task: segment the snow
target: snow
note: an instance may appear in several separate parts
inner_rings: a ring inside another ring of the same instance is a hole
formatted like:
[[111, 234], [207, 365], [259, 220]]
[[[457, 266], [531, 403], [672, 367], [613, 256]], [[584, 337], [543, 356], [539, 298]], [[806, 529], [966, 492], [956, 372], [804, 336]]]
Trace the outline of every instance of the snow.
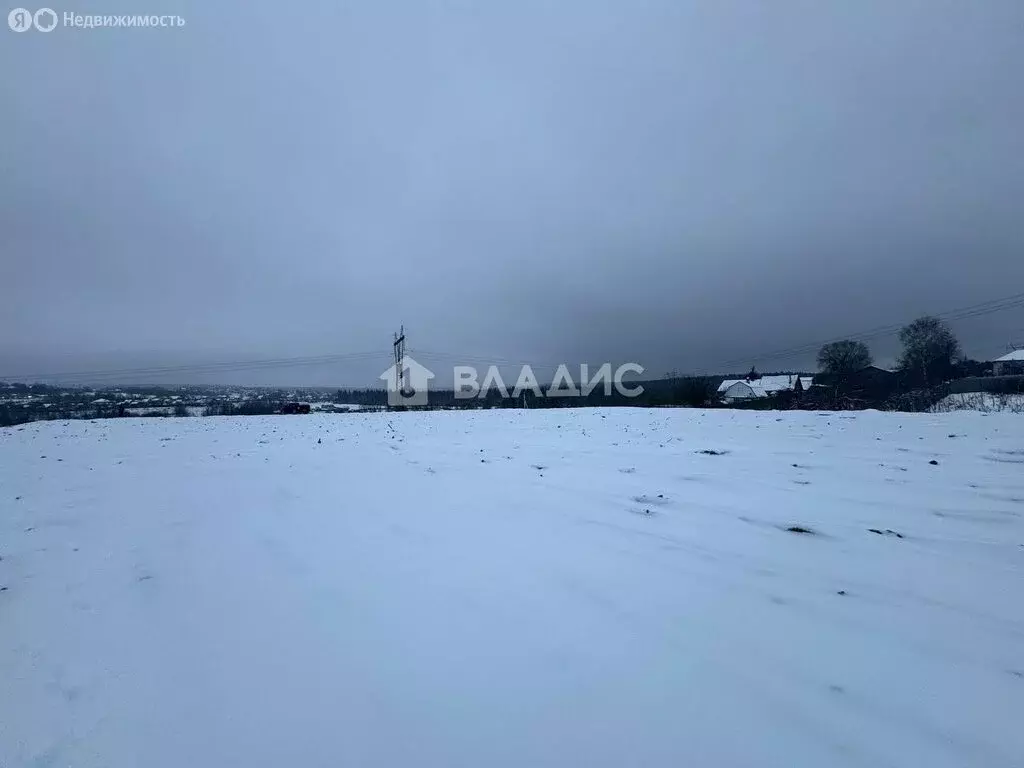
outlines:
[[977, 392], [947, 395], [931, 408], [933, 412], [940, 413], [961, 410], [971, 410], [985, 412], [1006, 412], [1020, 414], [1024, 414], [1024, 394], [1004, 394]]
[[0, 765], [97, 767], [342, 766], [1019, 766], [1024, 750], [1024, 419], [1012, 414], [833, 413], [621, 408], [44, 422], [0, 430], [0, 742]]

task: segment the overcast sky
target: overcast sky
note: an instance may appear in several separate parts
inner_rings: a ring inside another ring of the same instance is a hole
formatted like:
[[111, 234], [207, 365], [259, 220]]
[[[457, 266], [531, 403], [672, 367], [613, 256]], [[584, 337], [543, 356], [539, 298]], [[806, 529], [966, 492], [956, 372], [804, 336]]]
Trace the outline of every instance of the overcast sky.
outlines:
[[[238, 383], [370, 384], [387, 360], [392, 332], [404, 322], [411, 350], [461, 357], [546, 361], [639, 361], [654, 375], [680, 371], [813, 368], [813, 352], [762, 359], [767, 353], [1024, 292], [1024, 4], [1018, 0], [564, 0], [328, 0], [295, 4], [254, 0], [109, 2], [56, 6], [57, 12], [181, 14], [183, 28], [0, 31], [0, 375], [380, 351], [382, 357], [332, 365], [221, 372], [219, 378]], [[954, 324], [967, 352], [979, 358], [1002, 354], [1008, 341], [1024, 342], [1024, 306]], [[878, 360], [891, 360], [897, 343], [890, 336], [871, 341]]]

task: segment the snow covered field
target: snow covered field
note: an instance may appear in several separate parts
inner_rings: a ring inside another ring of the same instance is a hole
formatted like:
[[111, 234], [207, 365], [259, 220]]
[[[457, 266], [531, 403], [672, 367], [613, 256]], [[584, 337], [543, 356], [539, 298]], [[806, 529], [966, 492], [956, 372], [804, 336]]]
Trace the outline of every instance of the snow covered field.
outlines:
[[1024, 751], [1024, 417], [1011, 414], [911, 414], [626, 410], [445, 412], [37, 423], [0, 431], [0, 766], [137, 768], [404, 766], [809, 766], [1021, 766]]

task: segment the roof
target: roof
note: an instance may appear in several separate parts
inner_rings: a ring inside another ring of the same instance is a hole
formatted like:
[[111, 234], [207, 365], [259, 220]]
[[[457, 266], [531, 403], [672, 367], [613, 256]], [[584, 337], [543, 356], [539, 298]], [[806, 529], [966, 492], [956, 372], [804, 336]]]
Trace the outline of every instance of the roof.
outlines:
[[727, 380], [721, 385], [718, 391], [722, 396], [729, 394], [729, 390], [737, 390], [731, 393], [734, 396], [749, 393], [754, 397], [766, 397], [767, 395], [764, 389], [758, 386], [757, 382], [748, 382], [744, 380]]
[[1024, 361], [1024, 348], [1020, 349], [1014, 350], [998, 358], [992, 362], [1022, 361]]

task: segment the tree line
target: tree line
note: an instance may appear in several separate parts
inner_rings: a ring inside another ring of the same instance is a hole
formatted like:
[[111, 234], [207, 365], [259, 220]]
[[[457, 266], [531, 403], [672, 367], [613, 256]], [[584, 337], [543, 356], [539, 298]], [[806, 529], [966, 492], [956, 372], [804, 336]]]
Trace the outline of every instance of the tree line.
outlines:
[[[897, 362], [897, 369], [913, 384], [927, 387], [957, 376], [972, 373], [980, 364], [969, 360], [963, 355], [960, 344], [949, 325], [936, 316], [923, 316], [903, 327], [898, 333], [902, 350]], [[826, 374], [847, 375], [861, 371], [873, 364], [873, 358], [867, 345], [863, 341], [847, 339], [833, 342], [823, 345], [817, 355], [819, 370]]]

